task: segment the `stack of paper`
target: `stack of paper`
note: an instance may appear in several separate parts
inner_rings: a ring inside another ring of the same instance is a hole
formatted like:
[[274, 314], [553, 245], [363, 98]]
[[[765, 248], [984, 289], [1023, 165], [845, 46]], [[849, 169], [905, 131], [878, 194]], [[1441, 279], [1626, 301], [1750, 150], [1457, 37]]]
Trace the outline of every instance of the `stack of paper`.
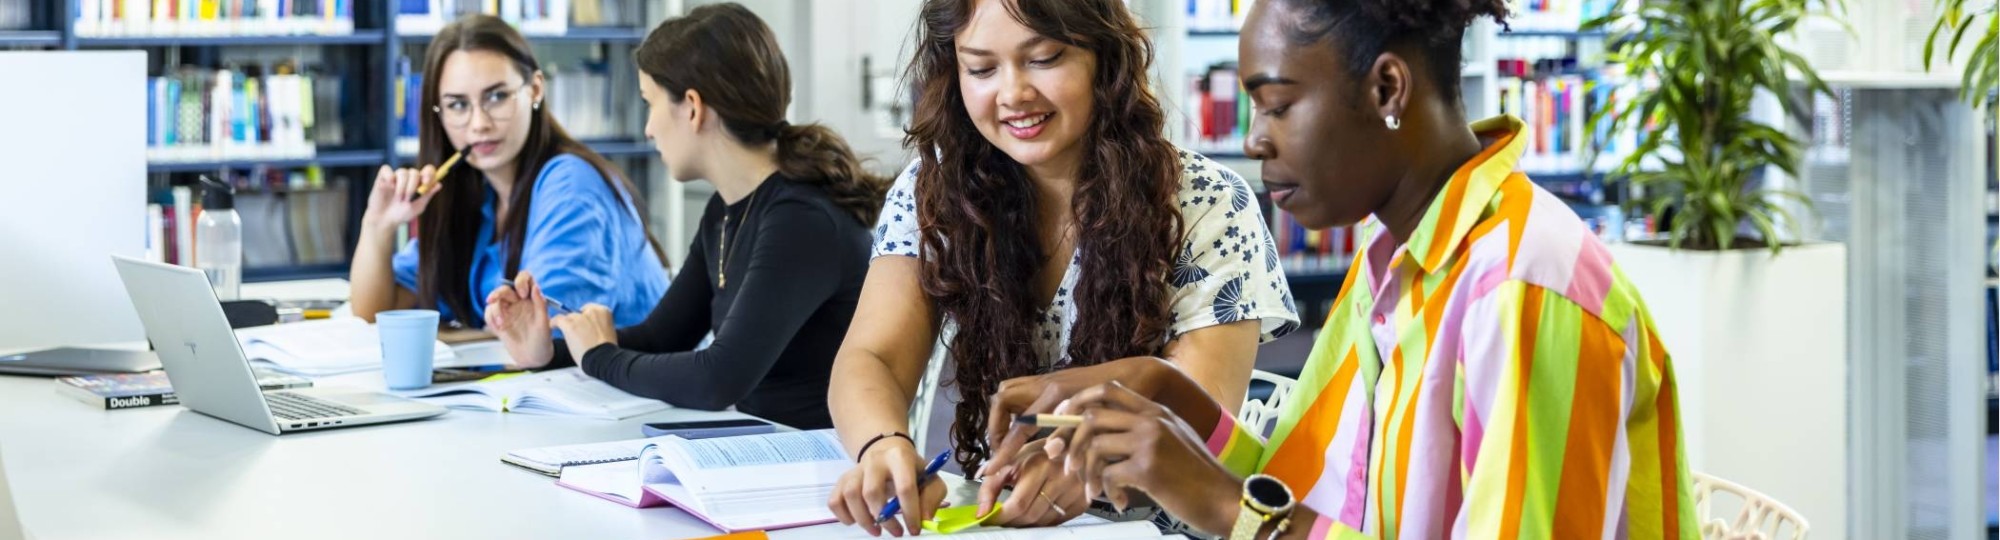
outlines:
[[[281, 371], [308, 376], [325, 376], [380, 369], [382, 362], [380, 339], [375, 326], [357, 318], [336, 318], [240, 329], [235, 332], [246, 355], [254, 361], [266, 363]], [[451, 348], [439, 341], [434, 348], [434, 366], [447, 367], [461, 365]]]
[[531, 374], [495, 376], [478, 382], [434, 386], [418, 390], [398, 392], [402, 395], [453, 408], [583, 417], [607, 420], [616, 420], [667, 409], [667, 405], [661, 401], [634, 396], [582, 373], [580, 368], [572, 367]]

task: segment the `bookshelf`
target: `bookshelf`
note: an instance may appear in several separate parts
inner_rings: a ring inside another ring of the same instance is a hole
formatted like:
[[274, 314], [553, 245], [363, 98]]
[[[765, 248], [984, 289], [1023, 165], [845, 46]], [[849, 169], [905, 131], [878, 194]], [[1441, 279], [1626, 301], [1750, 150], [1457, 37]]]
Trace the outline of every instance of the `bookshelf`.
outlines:
[[[1627, 198], [1622, 185], [1607, 181], [1606, 172], [1621, 159], [1615, 135], [1587, 133], [1583, 124], [1594, 107], [1616, 102], [1616, 89], [1626, 85], [1616, 66], [1607, 66], [1603, 55], [1607, 33], [1581, 30], [1582, 22], [1610, 10], [1612, 1], [1592, 0], [1580, 2], [1517, 4], [1508, 30], [1482, 18], [1465, 32], [1461, 92], [1468, 117], [1476, 119], [1512, 113], [1530, 122], [1528, 136], [1537, 137], [1521, 167], [1532, 179], [1567, 202], [1600, 233], [1612, 238], [1623, 233], [1624, 215], [1616, 206]], [[1244, 156], [1242, 136], [1249, 124], [1249, 98], [1241, 95], [1234, 68], [1241, 19], [1251, 1], [1195, 0], [1163, 8], [1134, 5], [1158, 32], [1161, 92], [1179, 109], [1176, 143], [1214, 159], [1244, 175], [1261, 193], [1260, 165]], [[1344, 278], [1356, 241], [1348, 230], [1309, 233], [1266, 204], [1265, 209], [1301, 314], [1322, 313]], [[1592, 164], [1584, 164], [1584, 145], [1603, 147], [1603, 154]]]
[[[245, 224], [245, 282], [346, 276], [363, 207], [376, 169], [384, 164], [408, 165], [414, 151], [398, 152], [401, 123], [395, 103], [398, 70], [406, 57], [419, 63], [442, 17], [411, 16], [406, 10], [443, 6], [453, 14], [477, 6], [440, 0], [242, 0], [220, 0], [214, 19], [179, 10], [206, 7], [172, 0], [0, 0], [0, 50], [90, 50], [141, 49], [148, 52], [150, 85], [205, 80], [224, 68], [232, 71], [239, 85], [248, 78], [266, 83], [279, 75], [296, 74], [311, 80], [308, 100], [317, 118], [306, 131], [283, 143], [265, 141], [278, 109], [258, 108], [261, 121], [250, 142], [182, 138], [166, 143], [185, 126], [172, 116], [180, 110], [203, 111], [199, 125], [210, 121], [211, 103], [195, 102], [194, 108], [163, 111], [159, 97], [148, 108], [155, 119], [172, 119], [171, 127], [149, 133], [148, 200], [164, 205], [161, 214], [171, 214], [175, 191], [198, 202], [200, 190], [175, 190], [193, 185], [198, 174], [236, 183]], [[644, 192], [658, 173], [652, 145], [641, 136], [636, 90], [629, 54], [653, 25], [677, 8], [674, 1], [663, 10], [635, 0], [597, 0], [590, 23], [570, 26], [567, 15], [546, 12], [540, 19], [515, 18], [545, 64], [566, 68], [586, 63], [607, 73], [603, 95], [633, 94], [628, 101], [609, 101], [608, 122], [583, 137], [587, 145], [617, 163]], [[260, 247], [249, 238], [261, 234], [277, 244]], [[262, 108], [281, 94], [266, 86]], [[566, 100], [560, 86], [551, 89], [551, 100]], [[575, 0], [537, 5], [581, 6]], [[124, 13], [141, 13], [137, 19], [120, 18]], [[557, 120], [569, 123], [558, 106]]]

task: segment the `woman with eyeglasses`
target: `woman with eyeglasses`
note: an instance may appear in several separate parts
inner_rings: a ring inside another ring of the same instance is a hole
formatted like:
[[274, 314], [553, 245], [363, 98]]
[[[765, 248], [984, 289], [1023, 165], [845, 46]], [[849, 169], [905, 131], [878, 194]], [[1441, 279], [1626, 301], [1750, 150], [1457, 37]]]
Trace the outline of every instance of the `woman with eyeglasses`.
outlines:
[[[868, 171], [842, 137], [825, 126], [787, 122], [794, 89], [787, 60], [770, 26], [736, 2], [703, 5], [659, 24], [632, 53], [648, 115], [645, 130], [673, 178], [682, 182], [706, 182], [714, 187], [669, 296], [640, 324], [613, 326], [609, 310], [597, 305], [581, 305], [580, 313], [548, 317], [546, 288], [528, 273], [487, 296], [488, 327], [502, 340], [514, 361], [525, 367], [578, 363], [587, 374], [620, 389], [686, 409], [717, 410], [729, 408], [804, 430], [832, 427], [826, 404], [832, 365], [855, 314], [869, 266], [870, 225], [881, 207], [887, 180]], [[563, 331], [562, 340], [551, 339], [551, 327]]]
[[[350, 305], [357, 316], [371, 320], [378, 311], [434, 307], [445, 321], [472, 328], [483, 327], [485, 297], [521, 272], [531, 272], [544, 295], [568, 306], [604, 305], [620, 327], [642, 321], [669, 288], [665, 259], [649, 232], [639, 193], [616, 167], [568, 135], [547, 110], [544, 78], [525, 38], [499, 18], [473, 14], [442, 28], [429, 45], [422, 82], [418, 168], [381, 168], [368, 199], [351, 271]], [[397, 226], [411, 223], [411, 241], [396, 246]], [[455, 154], [459, 158], [440, 176], [438, 172]]]

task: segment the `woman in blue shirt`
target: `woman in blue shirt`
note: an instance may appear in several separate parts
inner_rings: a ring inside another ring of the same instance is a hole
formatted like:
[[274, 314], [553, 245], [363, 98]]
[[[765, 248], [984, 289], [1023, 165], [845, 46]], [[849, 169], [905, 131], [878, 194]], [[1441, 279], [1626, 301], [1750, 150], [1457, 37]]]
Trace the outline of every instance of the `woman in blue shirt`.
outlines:
[[[485, 296], [521, 271], [532, 271], [545, 295], [572, 307], [595, 303], [609, 307], [620, 327], [642, 321], [667, 290], [668, 278], [662, 253], [649, 235], [638, 193], [614, 166], [566, 134], [544, 107], [544, 78], [524, 38], [499, 18], [474, 14], [446, 26], [434, 38], [427, 53], [423, 79], [419, 163], [439, 164], [463, 148], [461, 160], [427, 190], [436, 168], [381, 170], [369, 198], [351, 272], [351, 304], [355, 315], [371, 320], [381, 310], [435, 306], [443, 320], [474, 328], [482, 326]], [[413, 223], [412, 240], [398, 250], [394, 240], [398, 225]]]

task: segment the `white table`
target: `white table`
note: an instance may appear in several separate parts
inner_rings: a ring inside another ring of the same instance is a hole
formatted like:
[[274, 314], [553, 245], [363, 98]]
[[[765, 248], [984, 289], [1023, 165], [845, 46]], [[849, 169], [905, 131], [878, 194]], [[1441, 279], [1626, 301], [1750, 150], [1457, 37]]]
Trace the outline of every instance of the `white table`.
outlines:
[[[716, 530], [675, 508], [631, 509], [555, 485], [552, 478], [499, 462], [508, 449], [637, 438], [640, 423], [747, 417], [741, 413], [670, 410], [620, 421], [609, 421], [458, 410], [430, 420], [273, 436], [174, 406], [104, 412], [60, 393], [51, 379], [0, 375], [0, 445], [23, 524], [38, 539], [395, 538], [517, 538], [670, 539], [719, 534]], [[332, 378], [320, 384], [381, 388], [379, 371]]]

